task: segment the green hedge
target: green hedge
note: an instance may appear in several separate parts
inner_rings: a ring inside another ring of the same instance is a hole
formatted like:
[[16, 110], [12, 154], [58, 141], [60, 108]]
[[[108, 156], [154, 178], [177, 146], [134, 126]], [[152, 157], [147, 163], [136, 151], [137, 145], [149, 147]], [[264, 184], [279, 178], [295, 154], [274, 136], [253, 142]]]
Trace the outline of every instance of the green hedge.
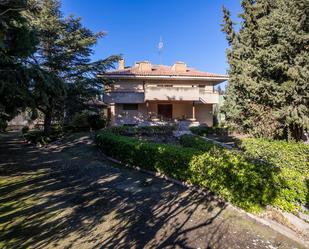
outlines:
[[251, 138], [245, 138], [240, 141], [238, 145], [245, 153], [247, 155], [255, 158], [259, 158], [268, 162], [284, 168], [290, 168], [298, 171], [303, 174], [307, 177], [309, 177], [309, 145], [299, 142], [274, 141], [270, 141], [265, 139]]
[[280, 168], [275, 165], [255, 160], [249, 159], [243, 155], [235, 151], [213, 149], [210, 153], [205, 153], [195, 158], [190, 162], [191, 182], [201, 186], [206, 187], [240, 207], [246, 210], [253, 211], [259, 211], [261, 207], [268, 205], [272, 205], [288, 211], [295, 211], [299, 209], [300, 203], [305, 204], [308, 197], [308, 189], [305, 181], [301, 173], [287, 168]]
[[147, 136], [162, 135], [169, 136], [173, 134], [173, 132], [176, 128], [175, 126], [167, 125], [165, 126], [141, 126], [137, 127], [133, 126], [114, 126], [107, 129], [109, 131], [115, 134], [120, 135], [132, 136], [135, 135], [142, 135]]
[[116, 135], [110, 132], [101, 132], [96, 137], [96, 144], [102, 149], [105, 154], [128, 164], [138, 166], [142, 168], [163, 173], [171, 177], [182, 180], [188, 179], [188, 174], [187, 174], [189, 162], [193, 156], [193, 155], [198, 153], [197, 151], [189, 148], [181, 148], [180, 146], [172, 145], [159, 144], [142, 141], [133, 138]]
[[193, 134], [201, 136], [206, 136], [210, 134], [225, 135], [229, 134], [227, 128], [221, 127], [209, 127], [205, 125], [199, 125], [201, 126], [191, 127], [190, 126], [190, 130]]
[[217, 145], [210, 141], [207, 141], [199, 136], [186, 134], [184, 135], [182, 135], [179, 140], [180, 144], [184, 147], [189, 147], [197, 149], [203, 151], [208, 151], [215, 147], [222, 148], [218, 145]]
[[268, 205], [273, 205], [285, 210], [294, 211], [299, 208], [300, 203], [305, 204], [308, 196], [308, 191], [305, 180], [301, 173], [290, 168], [284, 167], [277, 167], [276, 165], [256, 160], [251, 160], [244, 155], [237, 152], [215, 147], [211, 148], [205, 145], [209, 151], [202, 153], [201, 149], [185, 148], [178, 146], [146, 142], [133, 138], [121, 136], [108, 132], [102, 132], [96, 138], [97, 145], [102, 149], [104, 153], [125, 163], [138, 166], [147, 169], [160, 172], [176, 179], [187, 181], [199, 186], [205, 187], [230, 201], [236, 205], [249, 211], [257, 211]]

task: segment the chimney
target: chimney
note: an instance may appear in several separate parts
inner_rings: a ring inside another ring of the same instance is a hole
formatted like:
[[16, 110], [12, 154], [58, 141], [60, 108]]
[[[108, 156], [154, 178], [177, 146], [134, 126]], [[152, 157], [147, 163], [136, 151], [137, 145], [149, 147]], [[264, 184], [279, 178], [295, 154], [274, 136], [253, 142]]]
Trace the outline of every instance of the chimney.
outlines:
[[137, 66], [139, 71], [142, 72], [147, 72], [151, 71], [152, 67], [151, 63], [148, 61], [140, 61], [142, 62], [137, 62], [136, 65]]
[[120, 58], [122, 59], [119, 59], [118, 64], [118, 70], [124, 70], [125, 68], [125, 62], [124, 58]]
[[179, 62], [177, 62], [172, 66], [172, 70], [176, 71], [177, 72], [186, 72], [187, 68], [186, 64], [183, 62], [177, 61]]

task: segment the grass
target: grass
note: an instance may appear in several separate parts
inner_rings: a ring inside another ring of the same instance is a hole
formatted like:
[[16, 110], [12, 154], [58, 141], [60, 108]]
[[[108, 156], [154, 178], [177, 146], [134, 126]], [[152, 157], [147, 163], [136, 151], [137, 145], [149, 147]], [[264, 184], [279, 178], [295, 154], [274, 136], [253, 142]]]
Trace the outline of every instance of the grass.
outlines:
[[38, 197], [30, 190], [34, 187], [32, 183], [46, 175], [40, 171], [36, 171], [29, 174], [25, 174], [11, 177], [0, 177], [0, 232], [1, 236], [0, 243], [0, 248], [9, 248], [9, 247], [19, 243], [22, 238], [20, 236], [21, 232], [31, 223], [43, 222], [48, 219], [54, 214], [51, 213], [46, 213], [42, 214], [38, 217], [34, 216], [29, 216], [29, 210], [34, 206], [44, 202], [44, 199]]

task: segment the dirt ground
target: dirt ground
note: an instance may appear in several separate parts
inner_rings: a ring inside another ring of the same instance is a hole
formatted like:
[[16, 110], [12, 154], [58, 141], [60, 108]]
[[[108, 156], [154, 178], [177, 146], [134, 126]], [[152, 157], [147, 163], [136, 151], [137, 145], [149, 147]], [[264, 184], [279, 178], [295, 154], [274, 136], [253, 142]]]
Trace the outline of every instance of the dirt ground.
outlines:
[[0, 248], [164, 248], [270, 248], [303, 248], [302, 246], [252, 219], [209, 194], [197, 192], [139, 172], [114, 165], [105, 159], [92, 143], [87, 134], [78, 134], [44, 148], [39, 148], [25, 143], [17, 133], [8, 133], [0, 136]]

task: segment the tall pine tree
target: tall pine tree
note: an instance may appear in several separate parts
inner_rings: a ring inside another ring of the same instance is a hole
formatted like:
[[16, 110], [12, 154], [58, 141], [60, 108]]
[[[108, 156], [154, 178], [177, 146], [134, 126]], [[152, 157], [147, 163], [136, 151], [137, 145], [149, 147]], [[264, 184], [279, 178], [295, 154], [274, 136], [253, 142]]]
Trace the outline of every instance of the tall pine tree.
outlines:
[[242, 5], [243, 11], [240, 15], [242, 21], [239, 32], [235, 33], [228, 10], [224, 9], [224, 23], [223, 30], [226, 34], [230, 47], [227, 52], [228, 60], [230, 65], [229, 74], [230, 78], [225, 105], [225, 110], [228, 121], [241, 129], [258, 137], [282, 137], [300, 140], [304, 131], [309, 125], [309, 106], [308, 61], [309, 57], [308, 40], [308, 0], [255, 0], [243, 0]]

